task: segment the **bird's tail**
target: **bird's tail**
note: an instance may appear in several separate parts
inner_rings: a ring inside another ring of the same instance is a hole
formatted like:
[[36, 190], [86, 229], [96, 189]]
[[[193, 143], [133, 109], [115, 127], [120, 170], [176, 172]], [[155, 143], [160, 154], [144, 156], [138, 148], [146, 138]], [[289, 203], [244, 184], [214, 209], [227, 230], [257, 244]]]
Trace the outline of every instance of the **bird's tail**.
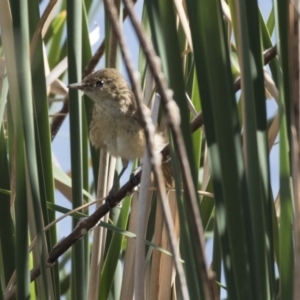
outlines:
[[162, 162], [162, 170], [164, 177], [165, 183], [168, 188], [172, 187], [174, 183], [174, 180], [172, 170], [171, 163], [170, 159], [167, 160]]
[[[173, 178], [171, 164], [170, 157], [166, 158], [164, 158], [162, 162], [162, 170], [164, 177], [166, 186], [170, 188], [171, 187], [173, 186]], [[156, 152], [161, 152], [165, 147], [168, 144], [166, 136], [162, 133], [164, 132], [156, 132], [155, 137], [155, 144], [154, 142]]]

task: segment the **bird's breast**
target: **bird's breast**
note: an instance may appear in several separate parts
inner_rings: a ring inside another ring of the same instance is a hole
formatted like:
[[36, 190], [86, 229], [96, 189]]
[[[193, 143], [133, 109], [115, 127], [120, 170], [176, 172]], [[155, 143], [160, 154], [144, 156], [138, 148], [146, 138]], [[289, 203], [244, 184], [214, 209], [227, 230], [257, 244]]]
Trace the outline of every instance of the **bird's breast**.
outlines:
[[90, 136], [91, 142], [95, 147], [106, 148], [109, 153], [114, 156], [129, 160], [143, 157], [145, 149], [145, 135], [143, 129], [137, 120], [131, 116], [128, 116], [121, 113], [113, 113], [105, 107], [99, 107], [95, 106], [94, 108], [93, 115], [90, 127]]

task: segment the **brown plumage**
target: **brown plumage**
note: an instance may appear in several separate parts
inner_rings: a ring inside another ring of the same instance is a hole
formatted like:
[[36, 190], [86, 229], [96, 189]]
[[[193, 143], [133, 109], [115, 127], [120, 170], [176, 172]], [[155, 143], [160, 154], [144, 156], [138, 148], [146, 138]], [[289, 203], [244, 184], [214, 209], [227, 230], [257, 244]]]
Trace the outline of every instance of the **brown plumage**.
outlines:
[[[143, 158], [146, 146], [145, 134], [141, 122], [141, 118], [137, 108], [136, 101], [134, 96], [126, 81], [116, 69], [106, 68], [91, 74], [85, 78], [81, 83], [71, 84], [67, 87], [81, 90], [95, 102], [92, 119], [90, 127], [90, 140], [94, 146], [107, 149], [110, 154], [117, 157], [121, 157], [124, 165], [130, 160], [137, 158]], [[163, 137], [160, 133], [155, 133], [155, 151], [161, 151], [165, 144]]]

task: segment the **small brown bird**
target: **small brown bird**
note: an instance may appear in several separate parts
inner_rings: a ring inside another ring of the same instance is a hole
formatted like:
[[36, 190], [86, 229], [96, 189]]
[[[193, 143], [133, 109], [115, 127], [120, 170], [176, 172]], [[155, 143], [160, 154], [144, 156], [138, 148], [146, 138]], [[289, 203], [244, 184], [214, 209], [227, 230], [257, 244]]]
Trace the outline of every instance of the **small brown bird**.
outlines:
[[[126, 81], [123, 77], [116, 69], [106, 68], [91, 74], [85, 78], [81, 83], [70, 84], [68, 87], [72, 89], [77, 89], [81, 90], [95, 102], [92, 119], [90, 126], [90, 139], [93, 145], [97, 147], [104, 148], [113, 156], [122, 158], [123, 165], [124, 167], [120, 174], [121, 175], [128, 165], [128, 161], [137, 158], [143, 158], [146, 147], [146, 142], [144, 130], [141, 121], [141, 117], [137, 109], [136, 101], [134, 96]], [[161, 151], [166, 144], [161, 134], [156, 132], [155, 141], [156, 151]], [[165, 180], [170, 185], [171, 178]]]

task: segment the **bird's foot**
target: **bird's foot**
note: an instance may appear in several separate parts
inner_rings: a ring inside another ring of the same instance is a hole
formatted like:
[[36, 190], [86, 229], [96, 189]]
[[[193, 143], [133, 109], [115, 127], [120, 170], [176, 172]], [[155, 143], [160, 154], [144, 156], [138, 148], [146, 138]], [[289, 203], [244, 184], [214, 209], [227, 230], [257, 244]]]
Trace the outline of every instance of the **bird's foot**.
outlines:
[[105, 199], [105, 203], [109, 211], [110, 210], [113, 208], [111, 204], [111, 199], [114, 195], [115, 193], [118, 189], [118, 182], [116, 182], [112, 187], [109, 192], [106, 198]]
[[142, 165], [141, 165], [135, 169], [131, 174], [130, 177], [130, 181], [132, 185], [137, 186], [140, 182], [140, 178], [136, 176], [142, 169]]
[[111, 200], [111, 195], [109, 192], [109, 194], [105, 199], [105, 203], [107, 207], [108, 210], [110, 211], [112, 208], [110, 204]]

